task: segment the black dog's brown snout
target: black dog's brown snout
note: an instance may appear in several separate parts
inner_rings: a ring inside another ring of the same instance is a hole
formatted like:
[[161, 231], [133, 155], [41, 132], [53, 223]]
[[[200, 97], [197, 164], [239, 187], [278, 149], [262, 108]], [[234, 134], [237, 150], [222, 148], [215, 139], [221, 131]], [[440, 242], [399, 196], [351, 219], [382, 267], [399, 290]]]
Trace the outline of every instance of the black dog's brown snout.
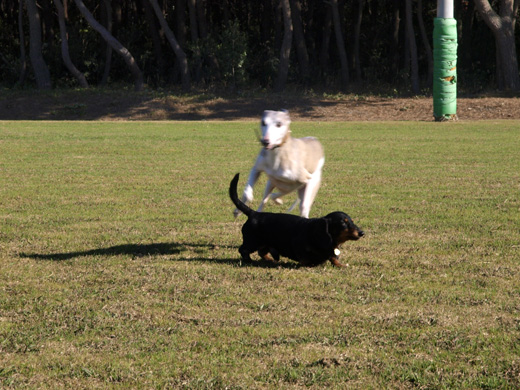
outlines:
[[342, 243], [346, 241], [350, 241], [357, 240], [362, 237], [363, 237], [364, 234], [365, 233], [356, 229], [348, 229], [343, 231], [342, 231], [339, 237], [339, 242]]
[[342, 243], [346, 241], [352, 241], [357, 240], [364, 236], [365, 234], [363, 230], [358, 227], [353, 223], [350, 221], [346, 220], [346, 225], [340, 232], [337, 239], [338, 244]]

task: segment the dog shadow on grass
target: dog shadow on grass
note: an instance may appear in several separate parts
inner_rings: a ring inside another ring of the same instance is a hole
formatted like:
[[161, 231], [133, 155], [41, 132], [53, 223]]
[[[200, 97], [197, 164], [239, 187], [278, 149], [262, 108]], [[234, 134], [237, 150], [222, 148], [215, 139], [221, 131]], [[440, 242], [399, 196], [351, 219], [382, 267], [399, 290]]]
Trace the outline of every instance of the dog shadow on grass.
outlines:
[[[57, 253], [19, 253], [20, 257], [46, 261], [64, 261], [71, 260], [82, 257], [88, 257], [131, 256], [132, 258], [160, 256], [175, 256], [172, 261], [183, 261], [190, 262], [195, 261], [216, 263], [254, 267], [271, 268], [275, 267], [288, 268], [298, 268], [296, 264], [282, 262], [278, 263], [262, 260], [254, 261], [250, 263], [242, 263], [238, 254], [238, 247], [229, 245], [221, 247], [213, 244], [187, 243], [182, 243], [170, 242], [168, 243], [132, 244], [119, 245], [103, 248], [99, 248], [82, 251], [78, 251]], [[237, 250], [237, 257], [221, 256], [221, 249], [233, 249]]]

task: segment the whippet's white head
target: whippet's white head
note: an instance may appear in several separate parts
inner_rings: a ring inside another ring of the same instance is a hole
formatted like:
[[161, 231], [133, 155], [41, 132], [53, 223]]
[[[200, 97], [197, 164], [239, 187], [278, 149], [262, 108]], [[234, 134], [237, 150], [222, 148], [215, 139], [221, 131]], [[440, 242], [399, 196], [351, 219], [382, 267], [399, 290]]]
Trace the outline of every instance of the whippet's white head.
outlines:
[[291, 122], [289, 114], [287, 110], [275, 111], [267, 110], [263, 112], [261, 123], [261, 131], [262, 133], [260, 141], [265, 148], [265, 149], [270, 150], [281, 146], [285, 141], [289, 135], [290, 131], [289, 126]]

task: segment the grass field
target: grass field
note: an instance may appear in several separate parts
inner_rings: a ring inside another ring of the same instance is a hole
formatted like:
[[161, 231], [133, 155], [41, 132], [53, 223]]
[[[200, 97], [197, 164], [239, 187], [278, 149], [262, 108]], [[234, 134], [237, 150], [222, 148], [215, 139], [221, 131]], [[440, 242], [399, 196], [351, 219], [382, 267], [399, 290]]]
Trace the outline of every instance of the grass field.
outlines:
[[[233, 174], [241, 172], [240, 190], [259, 149], [252, 122], [0, 122], [0, 388], [12, 389], [246, 389], [311, 388], [354, 389], [407, 388], [430, 389], [519, 389], [520, 377], [520, 125], [517, 121], [440, 123], [293, 123], [294, 136], [315, 135], [323, 142], [327, 157], [322, 185], [310, 217], [336, 210], [346, 211], [367, 234], [361, 241], [343, 244], [341, 261], [350, 265], [345, 270], [331, 267], [303, 268], [284, 258], [277, 267], [259, 261], [252, 266], [241, 266], [238, 253], [244, 216], [234, 221], [227, 189]], [[268, 211], [285, 211], [287, 206], [269, 205]], [[263, 180], [255, 191], [257, 202], [263, 190]]]

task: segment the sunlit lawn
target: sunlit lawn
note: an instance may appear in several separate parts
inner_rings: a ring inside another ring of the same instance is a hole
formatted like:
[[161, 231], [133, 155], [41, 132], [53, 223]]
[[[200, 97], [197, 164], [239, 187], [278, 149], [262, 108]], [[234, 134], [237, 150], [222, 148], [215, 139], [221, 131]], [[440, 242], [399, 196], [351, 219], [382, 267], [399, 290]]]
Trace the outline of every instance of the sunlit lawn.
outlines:
[[[305, 269], [286, 259], [274, 267], [260, 261], [254, 266], [240, 266], [238, 249], [244, 217], [234, 220], [227, 189], [233, 175], [240, 171], [242, 188], [259, 149], [252, 122], [0, 122], [0, 388], [135, 388], [240, 389], [263, 388], [391, 388], [516, 389], [520, 382], [520, 127], [517, 121], [443, 123], [292, 123], [293, 136], [315, 135], [324, 143], [326, 155], [323, 183], [310, 215], [316, 217], [338, 209], [347, 212], [367, 234], [361, 241], [343, 244], [341, 261], [350, 265], [344, 271], [330, 266]], [[268, 211], [284, 212], [292, 201], [292, 195], [283, 206], [269, 205]], [[263, 191], [262, 181], [255, 190], [257, 203]]]

